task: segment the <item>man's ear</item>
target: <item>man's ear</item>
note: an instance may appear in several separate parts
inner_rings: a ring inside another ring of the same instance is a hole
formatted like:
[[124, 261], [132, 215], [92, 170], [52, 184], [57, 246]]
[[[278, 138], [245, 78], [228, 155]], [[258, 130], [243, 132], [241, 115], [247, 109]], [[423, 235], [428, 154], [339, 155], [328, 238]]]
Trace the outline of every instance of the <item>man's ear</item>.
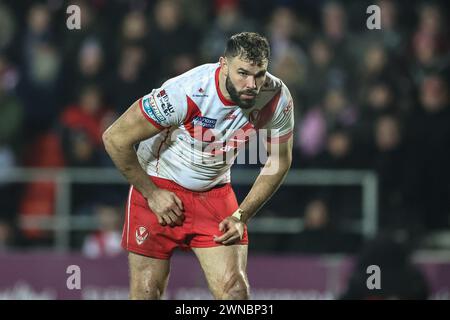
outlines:
[[223, 74], [226, 76], [228, 76], [229, 69], [228, 62], [226, 57], [221, 56], [219, 59], [219, 61], [222, 71], [223, 69]]

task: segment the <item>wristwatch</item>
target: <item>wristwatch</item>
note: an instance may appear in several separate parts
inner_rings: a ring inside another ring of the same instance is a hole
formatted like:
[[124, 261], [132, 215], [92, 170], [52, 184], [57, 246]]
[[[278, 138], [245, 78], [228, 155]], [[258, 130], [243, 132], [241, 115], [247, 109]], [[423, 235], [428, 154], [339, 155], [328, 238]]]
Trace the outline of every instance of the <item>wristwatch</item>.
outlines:
[[235, 211], [232, 215], [232, 216], [237, 218], [238, 220], [242, 221], [242, 218], [243, 210], [239, 208], [239, 209]]

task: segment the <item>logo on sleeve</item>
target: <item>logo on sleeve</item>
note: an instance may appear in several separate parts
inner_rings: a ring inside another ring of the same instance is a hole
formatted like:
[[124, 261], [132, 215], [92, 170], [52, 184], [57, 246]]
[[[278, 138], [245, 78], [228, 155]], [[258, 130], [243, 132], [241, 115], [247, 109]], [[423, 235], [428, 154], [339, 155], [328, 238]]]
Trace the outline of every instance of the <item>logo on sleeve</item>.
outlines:
[[202, 127], [210, 129], [215, 128], [217, 120], [217, 119], [208, 118], [206, 117], [197, 116], [193, 118], [193, 122], [192, 120], [194, 126], [202, 126]]
[[158, 98], [160, 107], [165, 116], [169, 116], [176, 111], [174, 109], [165, 90], [161, 90], [157, 95], [156, 97]]
[[153, 97], [149, 96], [148, 96], [144, 98], [142, 102], [145, 113], [152, 119], [158, 123], [161, 123], [167, 119], [164, 117], [154, 101]]
[[148, 237], [149, 235], [149, 233], [145, 226], [139, 226], [138, 228], [137, 226], [135, 233], [136, 241], [138, 245], [142, 245]]

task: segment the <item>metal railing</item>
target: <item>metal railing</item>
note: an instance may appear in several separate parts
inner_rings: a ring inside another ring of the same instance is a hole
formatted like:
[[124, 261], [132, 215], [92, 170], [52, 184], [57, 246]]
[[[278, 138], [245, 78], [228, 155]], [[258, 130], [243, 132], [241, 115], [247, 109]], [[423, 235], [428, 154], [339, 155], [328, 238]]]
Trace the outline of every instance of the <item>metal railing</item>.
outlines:
[[[55, 213], [44, 216], [29, 216], [21, 221], [21, 227], [53, 231], [55, 238], [55, 250], [61, 252], [69, 251], [70, 243], [70, 232], [95, 230], [99, 227], [96, 218], [92, 216], [71, 216], [72, 184], [128, 184], [125, 179], [115, 168], [96, 168], [34, 169], [17, 168], [12, 170], [4, 171], [0, 170], [0, 183], [23, 183], [37, 181], [51, 181], [56, 184]], [[360, 185], [362, 189], [362, 216], [361, 223], [356, 224], [357, 229], [367, 238], [373, 237], [377, 231], [378, 210], [377, 206], [378, 200], [378, 178], [372, 171], [348, 170], [313, 170], [291, 169], [284, 181], [284, 185], [295, 186], [341, 186]], [[272, 233], [270, 232], [291, 233], [300, 232], [303, 227], [302, 218], [262, 217], [257, 216], [249, 222], [249, 230], [253, 232]], [[252, 185], [259, 173], [259, 169], [234, 169], [232, 173], [232, 185]]]

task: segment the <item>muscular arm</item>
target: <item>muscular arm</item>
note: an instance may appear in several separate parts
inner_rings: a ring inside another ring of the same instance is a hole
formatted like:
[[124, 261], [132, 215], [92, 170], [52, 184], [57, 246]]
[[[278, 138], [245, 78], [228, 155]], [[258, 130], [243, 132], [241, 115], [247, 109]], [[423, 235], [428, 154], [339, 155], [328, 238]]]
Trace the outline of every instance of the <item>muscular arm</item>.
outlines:
[[281, 184], [290, 167], [292, 159], [292, 137], [284, 143], [277, 145], [277, 148], [270, 144], [267, 145], [269, 155], [268, 160], [252, 187], [249, 193], [241, 204], [240, 208], [242, 215], [240, 222], [236, 217], [230, 216], [224, 219], [219, 225], [219, 231], [224, 232], [220, 237], [215, 236], [214, 240], [225, 245], [229, 245], [234, 243], [242, 238], [244, 231], [244, 226], [269, 199], [274, 194]]
[[149, 138], [159, 133], [160, 130], [148, 122], [143, 116], [140, 109], [138, 100], [132, 104], [132, 106], [103, 133], [103, 141], [107, 152], [110, 156], [118, 169], [132, 185], [140, 191], [146, 198], [150, 198], [152, 193], [157, 187], [152, 183], [147, 174], [140, 165], [135, 151], [134, 146], [141, 141]]
[[149, 207], [156, 216], [161, 225], [181, 225], [184, 218], [182, 201], [173, 193], [167, 190], [158, 188], [149, 178], [147, 174], [142, 168], [138, 160], [137, 155], [134, 149], [134, 145], [159, 133], [161, 131], [146, 120], [142, 114], [140, 108], [138, 100], [118, 119], [104, 132], [103, 139], [106, 150], [112, 159], [119, 171], [123, 174], [130, 184], [134, 186], [147, 200]]
[[287, 141], [278, 145], [280, 149], [273, 148], [271, 144], [267, 144], [269, 155], [268, 160], [256, 180], [247, 196], [240, 205], [240, 209], [243, 210], [241, 219], [245, 224], [252, 218], [263, 205], [267, 202], [280, 186], [290, 167], [292, 160], [292, 137]]

